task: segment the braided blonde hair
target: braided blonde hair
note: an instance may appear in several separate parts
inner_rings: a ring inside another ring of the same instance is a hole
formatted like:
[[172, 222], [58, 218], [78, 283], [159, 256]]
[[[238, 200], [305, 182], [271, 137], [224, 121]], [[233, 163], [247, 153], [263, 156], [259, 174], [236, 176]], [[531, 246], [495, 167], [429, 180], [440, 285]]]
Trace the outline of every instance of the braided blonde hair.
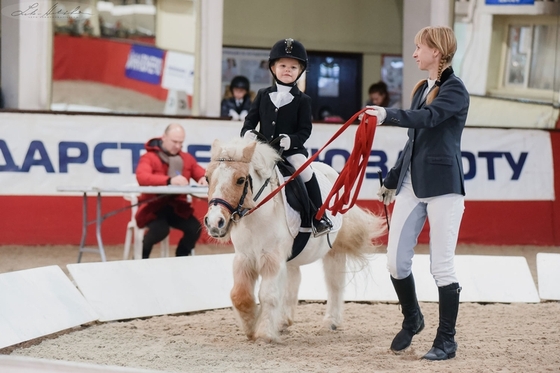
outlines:
[[[441, 76], [442, 72], [450, 65], [457, 48], [457, 42], [453, 31], [450, 27], [444, 26], [439, 26], [437, 27], [425, 27], [418, 32], [415, 37], [415, 45], [424, 44], [431, 48], [437, 49], [441, 55], [436, 82], [436, 86], [428, 95], [425, 103], [430, 104], [438, 94]], [[424, 79], [417, 83], [412, 92], [412, 97], [416, 92], [427, 80]]]

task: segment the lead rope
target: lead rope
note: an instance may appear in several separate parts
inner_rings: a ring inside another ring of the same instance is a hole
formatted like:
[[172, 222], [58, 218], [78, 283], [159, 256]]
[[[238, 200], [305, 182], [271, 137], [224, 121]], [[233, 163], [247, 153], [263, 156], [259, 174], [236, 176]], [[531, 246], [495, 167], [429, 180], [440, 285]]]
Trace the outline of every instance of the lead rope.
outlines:
[[364, 113], [355, 135], [354, 147], [347, 161], [334, 184], [328, 196], [316, 215], [317, 220], [324, 215], [326, 208], [330, 210], [334, 216], [339, 213], [344, 213], [354, 206], [363, 182], [373, 143], [377, 124], [377, 117], [368, 115], [364, 112], [369, 108], [363, 108], [348, 121], [353, 121], [362, 113]]
[[[268, 195], [256, 206], [247, 212], [245, 216], [249, 215], [271, 199], [283, 188], [296, 177], [310, 164], [316, 159], [321, 152], [337, 138], [358, 118], [360, 114], [364, 113], [358, 126], [353, 150], [348, 160], [336, 181], [329, 195], [316, 214], [316, 218], [321, 218], [327, 208], [335, 215], [340, 212], [344, 213], [355, 204], [356, 199], [362, 184], [363, 178], [369, 157], [377, 123], [377, 117], [365, 114], [367, 107], [359, 111], [350, 118], [331, 138], [328, 142], [313, 155], [299, 168], [293, 173], [291, 177]], [[358, 166], [357, 170], [361, 178], [355, 191], [355, 193], [350, 205], [344, 210], [340, 205], [339, 190], [344, 186], [344, 191], [342, 196], [344, 200], [343, 206], [347, 203], [357, 178], [356, 172], [350, 172], [347, 170], [356, 164]], [[332, 207], [329, 207], [330, 199], [336, 198]], [[356, 144], [358, 144], [358, 151], [356, 151]], [[345, 183], [340, 182], [345, 179]]]

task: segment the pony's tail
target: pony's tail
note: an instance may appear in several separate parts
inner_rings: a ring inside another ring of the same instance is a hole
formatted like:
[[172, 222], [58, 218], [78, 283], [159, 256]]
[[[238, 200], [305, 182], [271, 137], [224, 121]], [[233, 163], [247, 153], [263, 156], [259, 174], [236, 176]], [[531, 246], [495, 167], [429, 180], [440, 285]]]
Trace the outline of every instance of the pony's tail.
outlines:
[[367, 265], [367, 259], [366, 254], [380, 253], [381, 239], [387, 232], [387, 227], [384, 218], [360, 207], [355, 205], [343, 215], [343, 224], [333, 244], [333, 251], [346, 254], [351, 260]]

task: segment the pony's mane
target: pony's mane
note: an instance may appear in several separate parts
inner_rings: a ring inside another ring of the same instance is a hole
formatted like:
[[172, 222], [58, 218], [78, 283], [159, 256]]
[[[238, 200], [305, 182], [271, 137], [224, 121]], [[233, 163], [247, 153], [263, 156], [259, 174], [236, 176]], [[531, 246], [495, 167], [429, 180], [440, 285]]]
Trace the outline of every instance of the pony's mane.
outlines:
[[[261, 177], [265, 178], [270, 177], [274, 166], [281, 158], [277, 151], [267, 144], [258, 141], [255, 150], [255, 151], [250, 162], [253, 170]], [[253, 142], [253, 140], [243, 138], [235, 138], [228, 142], [221, 144], [222, 154], [227, 156], [231, 161], [243, 161], [243, 150]]]

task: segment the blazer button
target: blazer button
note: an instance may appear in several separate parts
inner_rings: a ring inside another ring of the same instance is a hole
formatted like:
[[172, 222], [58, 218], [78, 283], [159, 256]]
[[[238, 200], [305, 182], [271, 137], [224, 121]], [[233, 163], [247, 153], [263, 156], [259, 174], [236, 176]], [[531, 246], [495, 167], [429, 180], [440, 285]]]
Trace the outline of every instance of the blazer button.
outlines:
[[272, 121], [272, 125], [275, 125], [276, 124], [275, 121]]
[[278, 108], [275, 108], [275, 112], [278, 112]]

